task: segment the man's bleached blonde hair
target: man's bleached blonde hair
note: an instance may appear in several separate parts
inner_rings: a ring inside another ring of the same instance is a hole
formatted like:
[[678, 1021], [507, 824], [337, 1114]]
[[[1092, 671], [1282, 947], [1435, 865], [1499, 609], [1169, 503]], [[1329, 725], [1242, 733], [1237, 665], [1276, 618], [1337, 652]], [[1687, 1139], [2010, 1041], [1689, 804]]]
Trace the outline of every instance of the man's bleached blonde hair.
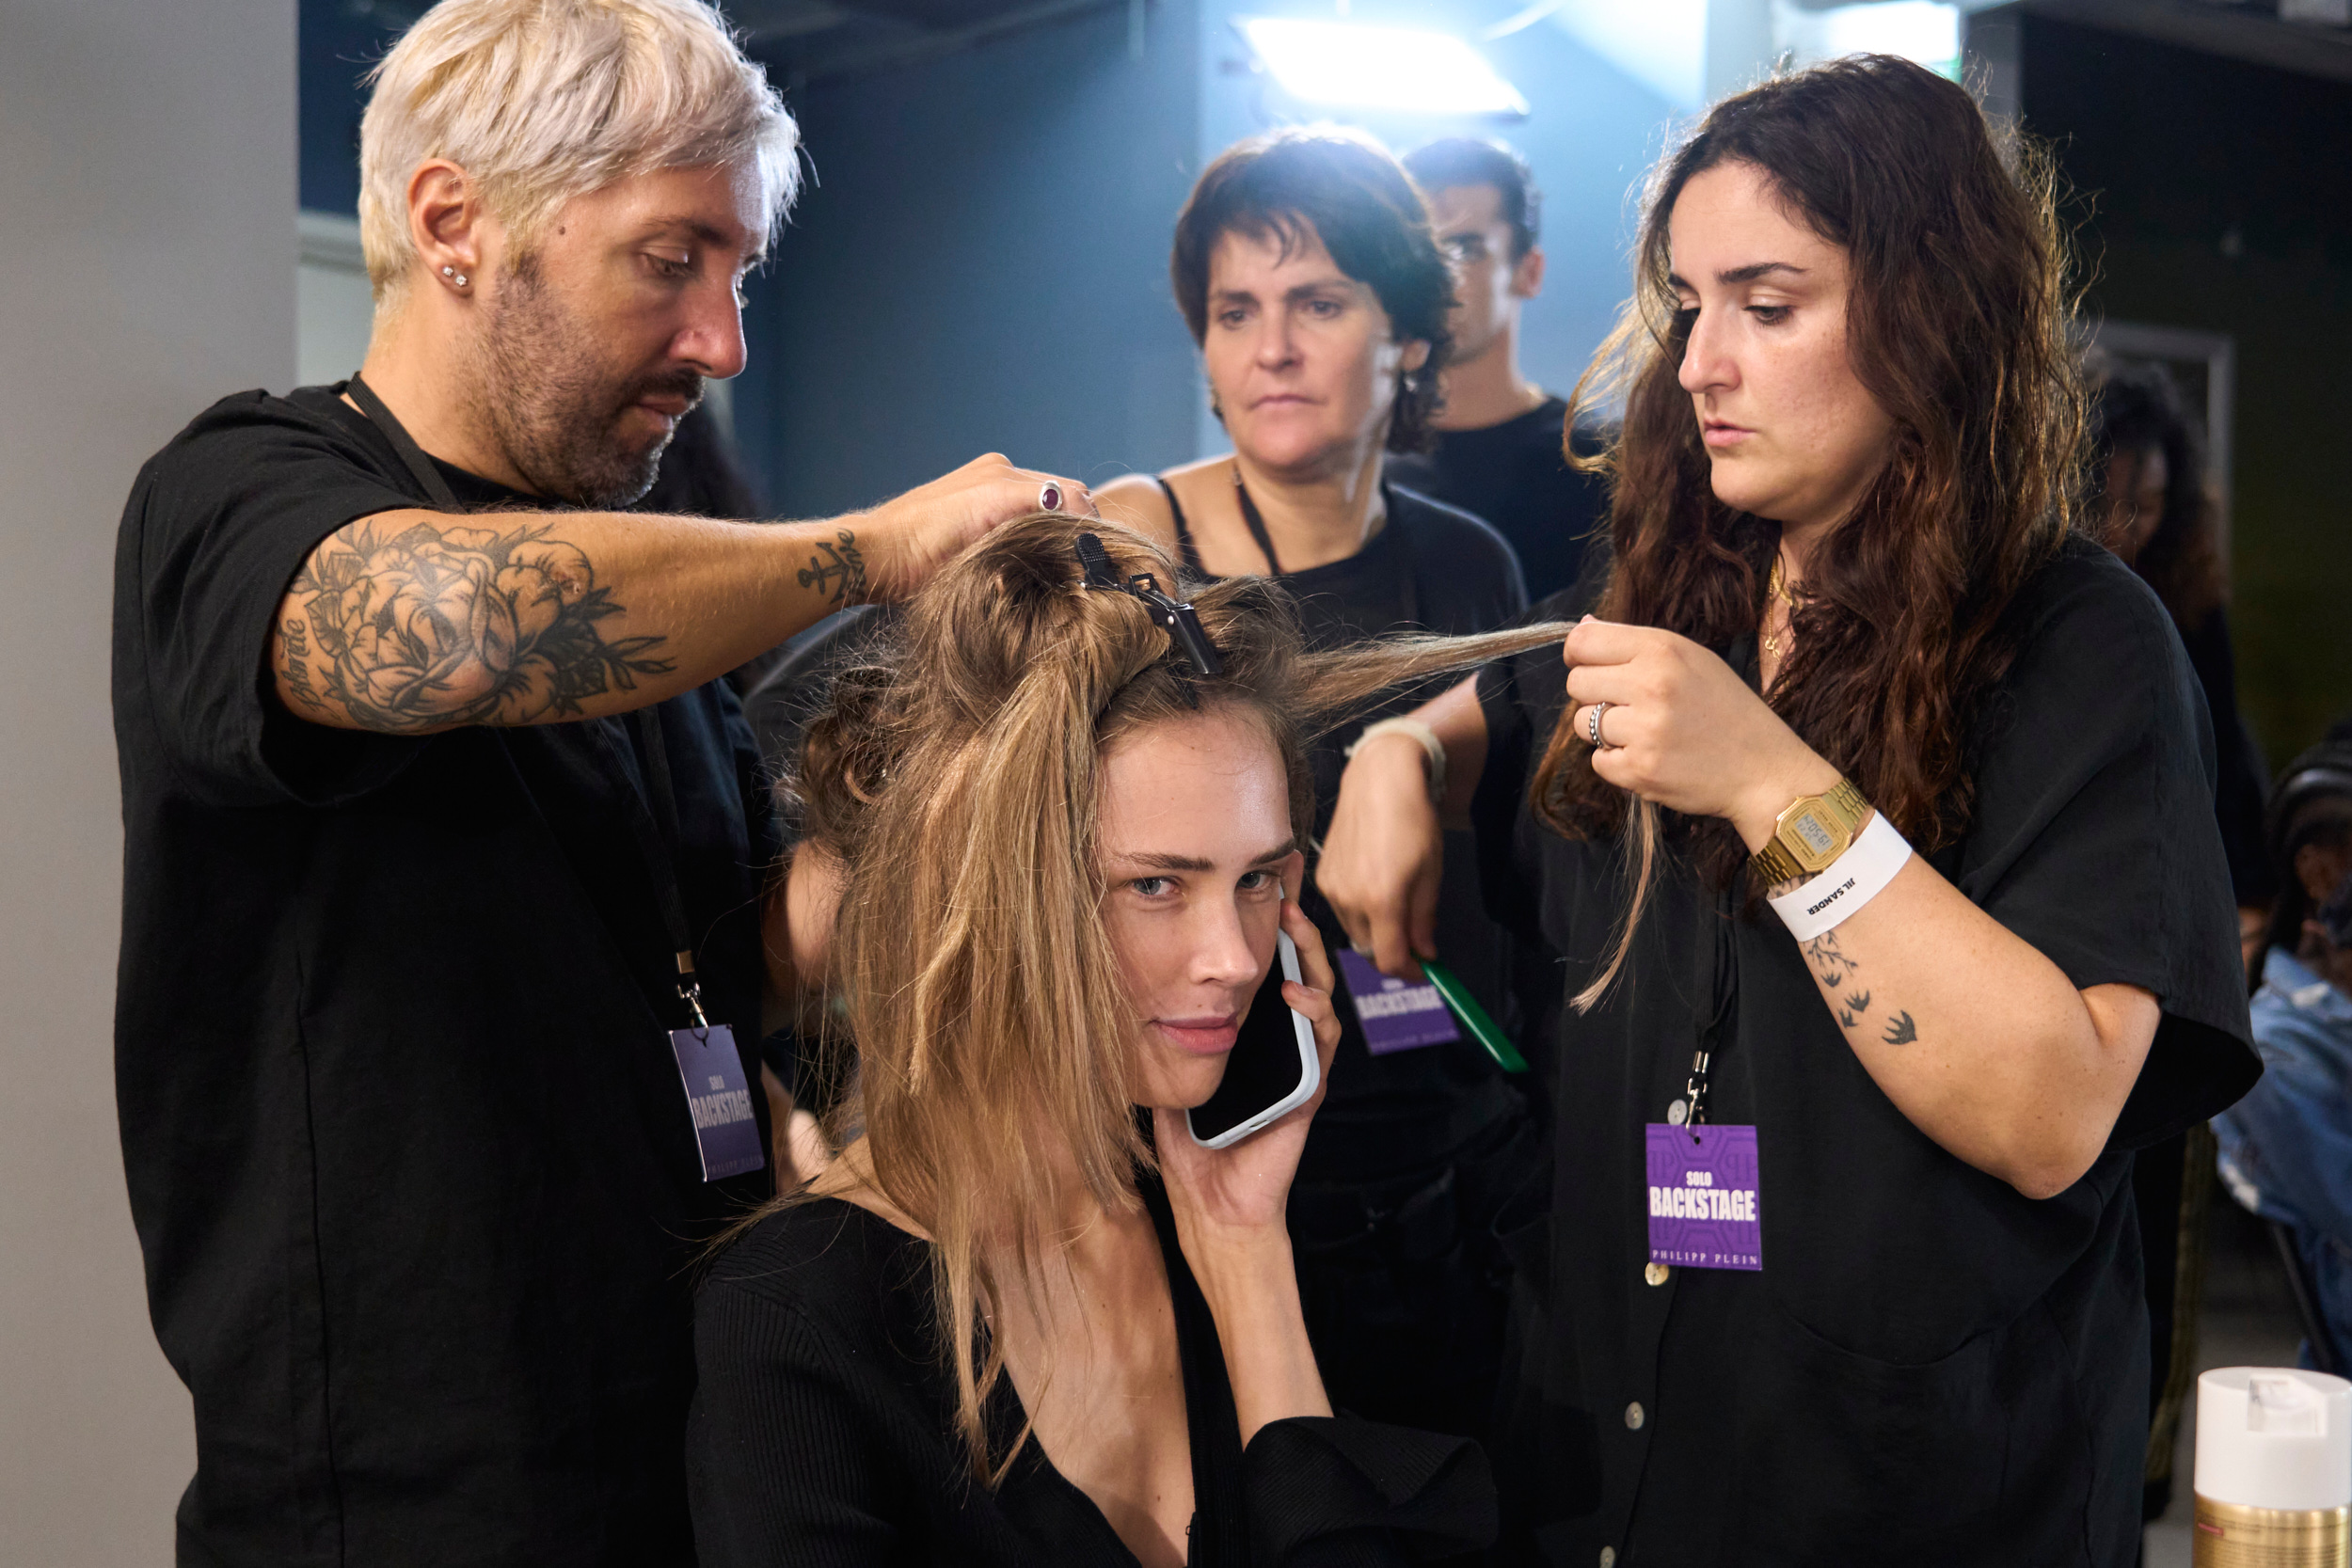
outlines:
[[798, 128], [760, 68], [745, 57], [723, 21], [704, 0], [443, 0], [421, 18], [370, 73], [374, 87], [361, 124], [360, 232], [373, 291], [379, 303], [398, 296], [416, 256], [409, 230], [407, 187], [416, 168], [428, 159], [446, 158], [477, 181], [484, 203], [527, 254], [543, 224], [567, 201], [633, 175], [667, 168], [749, 165], [758, 176], [765, 232], [771, 233], [798, 189]]

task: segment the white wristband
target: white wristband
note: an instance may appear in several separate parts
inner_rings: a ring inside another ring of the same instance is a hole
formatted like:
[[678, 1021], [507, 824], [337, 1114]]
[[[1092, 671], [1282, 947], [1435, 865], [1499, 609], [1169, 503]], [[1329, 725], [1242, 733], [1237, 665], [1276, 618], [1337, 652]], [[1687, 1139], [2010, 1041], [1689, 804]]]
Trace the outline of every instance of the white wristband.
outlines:
[[1343, 757], [1351, 759], [1367, 741], [1383, 734], [1393, 733], [1408, 736], [1422, 747], [1427, 758], [1426, 769], [1429, 791], [1432, 800], [1443, 798], [1447, 774], [1447, 758], [1443, 743], [1430, 726], [1412, 718], [1395, 717], [1376, 721], [1367, 726], [1351, 745], [1344, 749]]
[[1767, 900], [1799, 942], [1809, 941], [1835, 927], [1867, 903], [1892, 880], [1914, 852], [1902, 835], [1883, 814], [1874, 813], [1870, 822], [1846, 851], [1821, 872], [1789, 893]]

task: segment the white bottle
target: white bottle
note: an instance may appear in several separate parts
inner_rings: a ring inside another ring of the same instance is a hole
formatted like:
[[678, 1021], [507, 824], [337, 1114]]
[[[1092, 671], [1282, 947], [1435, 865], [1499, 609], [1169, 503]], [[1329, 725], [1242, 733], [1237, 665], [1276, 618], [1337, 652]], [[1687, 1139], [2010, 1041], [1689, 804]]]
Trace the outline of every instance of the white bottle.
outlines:
[[2196, 1568], [2352, 1568], [2352, 1381], [2310, 1370], [2240, 1367], [2206, 1371], [2199, 1379], [2195, 1472], [2196, 1515], [2193, 1560]]

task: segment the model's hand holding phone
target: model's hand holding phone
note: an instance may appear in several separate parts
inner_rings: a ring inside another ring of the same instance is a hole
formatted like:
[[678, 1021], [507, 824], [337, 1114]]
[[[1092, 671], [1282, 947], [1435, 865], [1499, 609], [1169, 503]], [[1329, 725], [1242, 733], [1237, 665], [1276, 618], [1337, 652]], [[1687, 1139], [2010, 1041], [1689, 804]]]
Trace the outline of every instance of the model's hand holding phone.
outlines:
[[[1331, 999], [1333, 974], [1318, 932], [1293, 898], [1281, 905], [1279, 951], [1243, 1023], [1218, 1095], [1190, 1114], [1165, 1108], [1156, 1111], [1158, 1155], [1180, 1223], [1194, 1217], [1212, 1227], [1282, 1227], [1288, 1193], [1340, 1032]], [[1287, 958], [1298, 979], [1286, 978]]]
[[1227, 1148], [1269, 1126], [1313, 1097], [1321, 1083], [1321, 1066], [1311, 1020], [1283, 1002], [1282, 985], [1302, 981], [1296, 947], [1289, 934], [1278, 928], [1276, 955], [1239, 1026], [1235, 1042], [1225, 1057], [1223, 1074], [1214, 1096], [1186, 1113], [1187, 1127], [1195, 1142], [1207, 1148]]
[[[1284, 980], [1277, 990], [1263, 989], [1252, 1004], [1252, 1014], [1275, 1002], [1280, 1029], [1267, 1032], [1274, 1052], [1290, 1051], [1293, 1096], [1299, 1075], [1295, 1017], [1304, 1020], [1314, 1042], [1313, 1084], [1299, 1101], [1225, 1147], [1212, 1148], [1195, 1138], [1184, 1113], [1162, 1107], [1155, 1112], [1158, 1157], [1184, 1257], [1208, 1304], [1225, 1354], [1243, 1443], [1272, 1419], [1332, 1414], [1305, 1329], [1286, 1218], [1287, 1196], [1338, 1041], [1339, 1029], [1331, 1000], [1333, 971], [1317, 932], [1297, 906], [1292, 887], [1281, 905], [1280, 945], [1294, 946], [1298, 981]], [[1279, 953], [1272, 973], [1284, 973]]]

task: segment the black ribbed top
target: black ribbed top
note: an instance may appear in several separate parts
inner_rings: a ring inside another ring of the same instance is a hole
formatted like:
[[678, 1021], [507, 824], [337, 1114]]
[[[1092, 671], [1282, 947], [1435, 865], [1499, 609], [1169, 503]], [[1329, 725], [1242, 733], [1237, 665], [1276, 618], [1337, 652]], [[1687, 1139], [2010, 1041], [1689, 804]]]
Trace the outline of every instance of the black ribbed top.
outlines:
[[[1033, 1440], [994, 1492], [972, 1481], [951, 1422], [954, 1384], [935, 1353], [929, 1245], [862, 1208], [820, 1198], [767, 1216], [720, 1257], [700, 1289], [695, 1310], [699, 1388], [690, 1422], [688, 1457], [697, 1545], [703, 1568], [862, 1568], [889, 1564], [1056, 1564], [1059, 1568], [1130, 1568], [1136, 1560], [1092, 1501], [1057, 1470]], [[1189, 1418], [1196, 1502], [1188, 1560], [1197, 1568], [1386, 1564], [1437, 1560], [1485, 1544], [1494, 1531], [1493, 1494], [1486, 1458], [1473, 1442], [1340, 1417], [1271, 1422], [1244, 1451], [1214, 1321], [1182, 1255], [1163, 1194], [1152, 1184], [1144, 1191], [1167, 1259]], [[1019, 1432], [1024, 1412], [1009, 1378], [999, 1381], [989, 1413], [992, 1433]]]

